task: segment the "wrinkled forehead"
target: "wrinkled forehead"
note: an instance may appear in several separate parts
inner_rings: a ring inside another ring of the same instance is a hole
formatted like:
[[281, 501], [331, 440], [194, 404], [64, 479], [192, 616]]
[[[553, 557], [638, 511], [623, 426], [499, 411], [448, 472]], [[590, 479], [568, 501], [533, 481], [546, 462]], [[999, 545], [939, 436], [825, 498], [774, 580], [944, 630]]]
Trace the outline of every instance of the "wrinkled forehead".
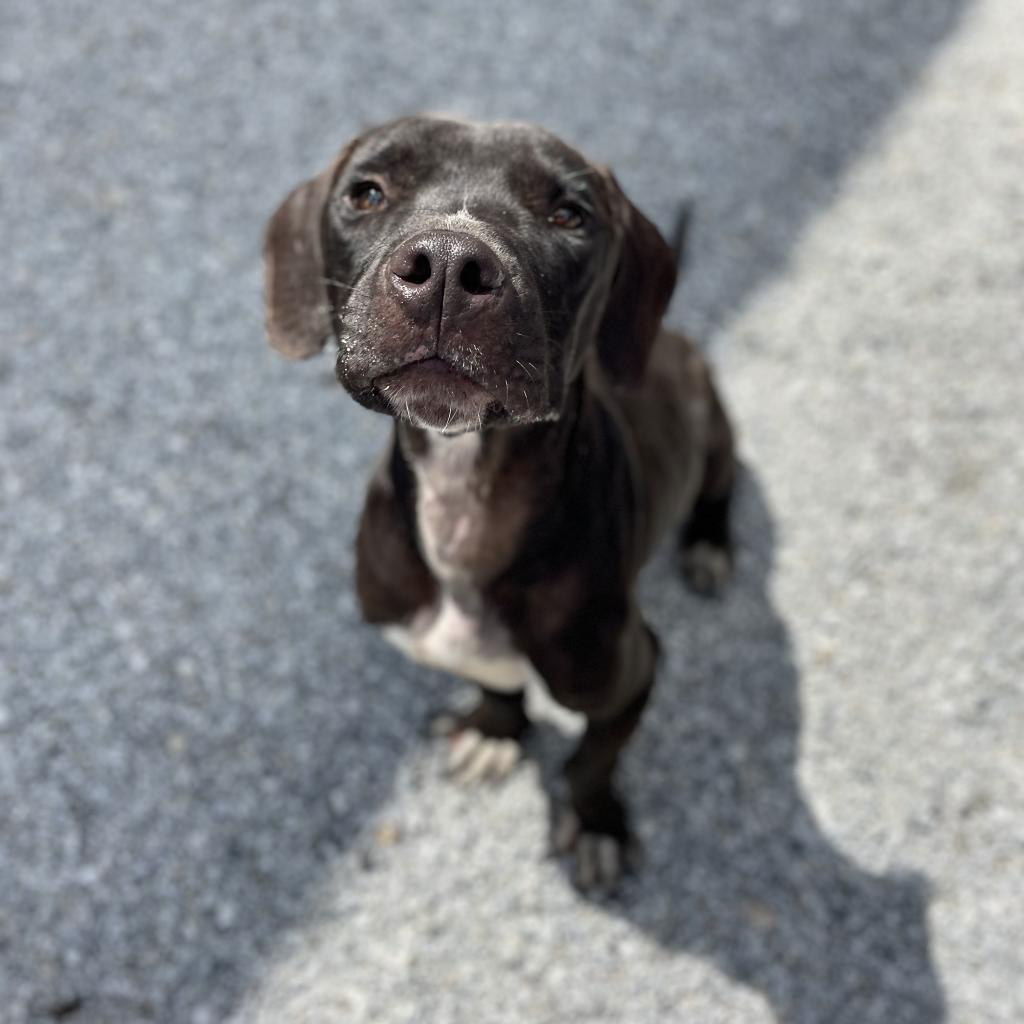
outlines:
[[344, 176], [350, 180], [363, 176], [384, 178], [401, 189], [436, 189], [457, 195], [483, 191], [512, 198], [548, 198], [559, 194], [601, 206], [604, 192], [601, 172], [576, 151], [549, 132], [535, 126], [515, 123], [481, 124], [463, 121], [419, 117], [404, 119], [366, 133], [352, 153]]

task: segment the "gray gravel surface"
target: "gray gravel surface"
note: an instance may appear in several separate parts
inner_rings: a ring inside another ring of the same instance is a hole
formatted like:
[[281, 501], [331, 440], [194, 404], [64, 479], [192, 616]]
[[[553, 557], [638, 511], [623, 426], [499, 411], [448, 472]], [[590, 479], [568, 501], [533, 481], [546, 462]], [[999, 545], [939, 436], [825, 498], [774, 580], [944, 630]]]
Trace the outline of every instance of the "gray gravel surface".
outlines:
[[[1024, 10], [1017, 0], [736, 0], [732, 3], [523, 3], [504, 12], [459, 0], [441, 6], [13, 0], [0, 9], [0, 848], [0, 1022], [257, 1022], [763, 1022], [791, 1024], [1010, 1024], [1024, 1019], [1024, 750], [1024, 445]], [[657, 699], [626, 762], [647, 862], [616, 902], [584, 901], [545, 854], [546, 799], [567, 741], [549, 730], [508, 784], [471, 793], [445, 783], [420, 721], [453, 691], [450, 680], [408, 665], [358, 622], [350, 586], [352, 532], [365, 476], [387, 427], [336, 390], [325, 362], [285, 365], [263, 343], [257, 254], [262, 223], [279, 198], [363, 124], [419, 108], [539, 120], [614, 166], [631, 195], [664, 225], [682, 195], [698, 206], [690, 273], [672, 317], [709, 341], [744, 440], [738, 581], [724, 602], [706, 605], [685, 594], [664, 557], [647, 574], [643, 600], [668, 652]]]

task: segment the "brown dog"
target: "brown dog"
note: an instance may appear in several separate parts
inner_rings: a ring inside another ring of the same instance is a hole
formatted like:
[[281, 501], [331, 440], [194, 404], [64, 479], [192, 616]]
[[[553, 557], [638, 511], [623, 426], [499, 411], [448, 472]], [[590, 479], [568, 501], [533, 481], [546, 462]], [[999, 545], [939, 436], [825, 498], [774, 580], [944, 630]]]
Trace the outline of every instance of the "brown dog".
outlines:
[[265, 245], [268, 336], [289, 358], [309, 357], [336, 338], [338, 379], [359, 403], [395, 417], [391, 447], [371, 482], [357, 539], [357, 587], [364, 615], [418, 661], [452, 671], [480, 684], [479, 704], [451, 721], [453, 766], [467, 777], [498, 776], [511, 766], [527, 723], [523, 687], [539, 678], [555, 701], [586, 716], [586, 732], [566, 767], [571, 803], [556, 831], [556, 846], [576, 853], [576, 879], [582, 886], [613, 884], [623, 867], [628, 831], [625, 809], [612, 784], [617, 759], [639, 720], [654, 680], [658, 644], [633, 600], [636, 575], [665, 531], [677, 530], [685, 575], [699, 591], [716, 592], [730, 572], [729, 505], [734, 476], [733, 436], [703, 360], [687, 339], [659, 328], [677, 277], [674, 255], [652, 224], [628, 201], [611, 175], [539, 128], [414, 117], [371, 130], [350, 143], [326, 171], [291, 192], [269, 223]]

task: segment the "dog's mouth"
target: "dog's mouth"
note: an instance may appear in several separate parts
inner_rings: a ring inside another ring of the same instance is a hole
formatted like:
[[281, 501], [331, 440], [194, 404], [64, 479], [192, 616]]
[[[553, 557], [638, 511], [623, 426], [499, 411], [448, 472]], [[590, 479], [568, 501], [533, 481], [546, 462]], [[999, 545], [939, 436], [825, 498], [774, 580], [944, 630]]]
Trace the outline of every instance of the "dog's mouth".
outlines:
[[487, 423], [501, 417], [502, 405], [481, 385], [438, 356], [432, 356], [403, 365], [399, 369], [373, 379], [374, 388], [395, 416], [417, 426], [449, 433], [458, 433], [481, 428]]

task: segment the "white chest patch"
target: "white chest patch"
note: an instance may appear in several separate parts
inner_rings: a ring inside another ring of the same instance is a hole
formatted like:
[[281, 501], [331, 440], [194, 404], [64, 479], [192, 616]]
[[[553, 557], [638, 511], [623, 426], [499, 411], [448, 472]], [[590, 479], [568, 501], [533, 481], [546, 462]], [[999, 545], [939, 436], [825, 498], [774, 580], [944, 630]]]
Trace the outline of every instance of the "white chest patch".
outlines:
[[444, 593], [437, 606], [420, 611], [410, 624], [386, 626], [383, 631], [385, 638], [413, 661], [474, 681], [495, 691], [513, 693], [525, 690], [527, 713], [532, 720], [547, 722], [568, 737], [578, 738], [585, 729], [585, 717], [561, 706], [552, 699], [539, 674], [527, 658], [514, 648], [506, 630], [493, 618], [479, 617], [461, 607], [449, 593]]
[[444, 591], [438, 604], [431, 608], [422, 610], [408, 626], [386, 626], [384, 636], [410, 658], [420, 663], [465, 677], [490, 688], [504, 692], [516, 692], [524, 689], [528, 682], [537, 678], [537, 673], [527, 658], [515, 649], [504, 627], [485, 611], [481, 601], [478, 607], [467, 607], [464, 599], [457, 602], [450, 592]]

